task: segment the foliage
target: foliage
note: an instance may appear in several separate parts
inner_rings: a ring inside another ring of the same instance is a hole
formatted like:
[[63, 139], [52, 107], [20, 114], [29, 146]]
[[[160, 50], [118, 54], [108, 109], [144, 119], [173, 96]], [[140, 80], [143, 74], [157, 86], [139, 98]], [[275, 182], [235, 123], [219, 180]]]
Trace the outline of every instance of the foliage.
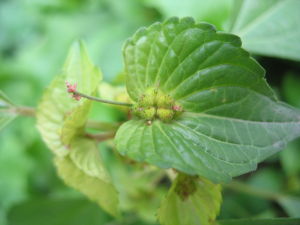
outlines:
[[211, 183], [210, 181], [203, 178], [192, 177], [181, 174], [179, 174], [169, 191], [165, 199], [162, 201], [161, 206], [158, 212], [158, 217], [159, 221], [163, 224], [169, 225], [192, 224], [198, 224], [209, 225], [213, 221], [214, 221], [219, 212], [221, 201], [221, 185]]
[[78, 82], [78, 89], [83, 92], [89, 94], [94, 94], [101, 77], [101, 73], [90, 61], [83, 45], [80, 41], [72, 47], [64, 67], [62, 74], [56, 78], [45, 93], [39, 105], [37, 116], [37, 123], [42, 136], [49, 147], [56, 154], [55, 162], [59, 175], [67, 184], [84, 193], [92, 200], [97, 202], [112, 215], [118, 215], [117, 204], [117, 194], [106, 172], [95, 143], [83, 137], [83, 131], [91, 104], [91, 102], [86, 99], [77, 102], [70, 98], [65, 90], [65, 80], [75, 81]]
[[[159, 1], [155, 0], [93, 1], [17, 1], [13, 0], [0, 3], [0, 79], [0, 143], [0, 223], [7, 225], [28, 224], [32, 225], [117, 224], [173, 224], [299, 224], [299, 219], [272, 219], [281, 216], [299, 217], [300, 197], [299, 139], [289, 143], [300, 134], [299, 110], [293, 107], [299, 107], [299, 48], [300, 28], [298, 23], [300, 6], [297, 0], [273, 0]], [[132, 108], [91, 103], [87, 98], [76, 101], [66, 92], [65, 81], [76, 83], [79, 92], [113, 101], [132, 103]], [[77, 42], [72, 46], [63, 69], [59, 69], [65, 53], [71, 42], [79, 38], [84, 39], [94, 62], [102, 68], [105, 82], [100, 83], [103, 74], [91, 61], [82, 42]], [[121, 44], [138, 28], [161, 20], [165, 21], [138, 30], [123, 46], [124, 69], [121, 62]], [[57, 175], [68, 185], [86, 195], [92, 202], [85, 200], [81, 194], [65, 186]], [[164, 20], [173, 16], [193, 16], [197, 22], [189, 18]], [[59, 74], [45, 91], [43, 89], [55, 73]], [[275, 89], [277, 97], [266, 82], [264, 69], [260, 65], [266, 68], [266, 78]], [[235, 34], [240, 37], [215, 30], [213, 26], [200, 21], [211, 23], [221, 30]], [[37, 111], [21, 105], [35, 106], [40, 98]], [[46, 151], [38, 131], [53, 155]], [[247, 173], [252, 170], [263, 160], [257, 172]], [[247, 51], [259, 56], [254, 60]], [[223, 202], [221, 206], [221, 186], [223, 186]], [[233, 176], [244, 175], [228, 182]], [[35, 118], [22, 116], [37, 116], [37, 131]], [[98, 208], [93, 201], [99, 204], [104, 211]], [[253, 219], [234, 220], [248, 217]], [[115, 141], [110, 140], [117, 133]], [[275, 155], [282, 148], [286, 149]]]
[[240, 48], [241, 44], [239, 39], [235, 36], [216, 32], [212, 27], [206, 24], [196, 24], [189, 17], [181, 20], [174, 18], [168, 20], [162, 24], [155, 24], [147, 29], [140, 29], [124, 46], [124, 58], [127, 77], [127, 89], [131, 98], [136, 101], [143, 96], [147, 89], [155, 87], [168, 95], [183, 108], [184, 113], [170, 123], [160, 120], [154, 120], [151, 126], [140, 119], [135, 119], [122, 125], [116, 136], [117, 148], [119, 152], [139, 161], [145, 161], [164, 168], [175, 168], [189, 174], [198, 174], [214, 181], [225, 181], [234, 176], [240, 175], [255, 169], [257, 163], [281, 149], [287, 141], [294, 139], [300, 131], [299, 118], [299, 111], [289, 107], [278, 101], [264, 79], [264, 71], [245, 51]]
[[298, 22], [300, 18], [298, 11], [300, 7], [300, 2], [296, 0], [269, 0], [265, 1], [255, 0], [236, 0], [236, 12], [232, 12], [235, 16], [230, 27], [229, 31], [236, 34], [242, 38], [245, 48], [254, 53], [262, 55], [273, 56], [296, 60], [300, 60], [299, 54], [300, 46], [297, 40], [300, 35], [300, 26]]

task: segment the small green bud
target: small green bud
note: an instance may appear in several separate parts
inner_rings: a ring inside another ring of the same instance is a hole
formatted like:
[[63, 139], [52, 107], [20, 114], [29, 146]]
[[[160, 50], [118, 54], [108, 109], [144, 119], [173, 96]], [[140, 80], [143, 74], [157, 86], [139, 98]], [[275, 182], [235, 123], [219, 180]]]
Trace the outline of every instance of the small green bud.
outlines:
[[151, 120], [154, 119], [156, 113], [156, 109], [153, 107], [149, 107], [145, 109], [144, 109], [141, 115], [141, 117], [147, 120]]
[[145, 93], [145, 95], [147, 95], [155, 97], [157, 95], [158, 89], [156, 88], [150, 87], [152, 88], [148, 88]]
[[153, 106], [155, 105], [155, 101], [157, 93], [157, 89], [153, 88], [150, 88], [146, 90], [145, 94], [141, 96], [139, 100], [139, 104], [142, 106], [148, 107], [149, 106]]
[[178, 176], [178, 180], [174, 190], [181, 199], [183, 201], [187, 200], [189, 197], [191, 195], [195, 193], [197, 189], [196, 185], [197, 177], [193, 176], [185, 175], [183, 174], [179, 174]]
[[160, 108], [169, 108], [171, 109], [174, 103], [174, 101], [172, 97], [171, 96], [160, 93], [158, 93], [156, 100], [157, 107]]
[[160, 108], [158, 109], [157, 110], [157, 114], [158, 118], [165, 122], [168, 122], [172, 120], [174, 116], [175, 112], [174, 111], [169, 109]]
[[144, 110], [145, 109], [137, 104], [134, 104], [134, 107], [133, 105], [132, 110], [133, 114], [137, 116], [142, 117], [142, 115]]
[[155, 100], [153, 96], [149, 95], [143, 95], [140, 99], [139, 103], [140, 105], [146, 107], [155, 105], [154, 104]]

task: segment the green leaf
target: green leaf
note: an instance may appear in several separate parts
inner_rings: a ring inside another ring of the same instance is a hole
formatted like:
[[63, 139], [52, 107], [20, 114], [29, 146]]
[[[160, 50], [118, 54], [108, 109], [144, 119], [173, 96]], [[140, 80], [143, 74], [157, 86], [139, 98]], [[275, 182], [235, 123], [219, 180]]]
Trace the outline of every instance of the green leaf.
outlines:
[[283, 95], [286, 101], [290, 104], [296, 107], [300, 108], [300, 88], [299, 90], [300, 84], [300, 80], [299, 76], [296, 75], [298, 74], [288, 73], [284, 75], [283, 86]]
[[12, 112], [9, 111], [9, 110], [13, 105], [13, 104], [5, 94], [0, 90], [0, 130], [1, 130], [14, 119], [16, 118], [16, 114]]
[[221, 186], [217, 184], [214, 184], [207, 180], [203, 178], [199, 178], [187, 176], [183, 174], [179, 174], [173, 184], [169, 192], [166, 197], [161, 204], [161, 206], [158, 212], [158, 219], [162, 225], [183, 225], [192, 224], [211, 225], [214, 221], [216, 217], [219, 212], [221, 203]]
[[75, 101], [66, 90], [65, 81], [72, 83], [77, 83], [78, 91], [82, 92], [89, 95], [95, 91], [102, 76], [101, 72], [93, 65], [89, 58], [82, 42], [77, 42], [72, 47], [70, 51], [61, 74], [54, 79], [50, 86], [45, 92], [40, 103], [39, 102], [37, 113], [37, 125], [43, 139], [51, 150], [57, 155], [62, 156], [68, 154], [68, 146], [72, 138], [77, 134], [81, 132], [81, 129], [85, 124], [91, 103], [88, 99], [82, 99], [79, 101]]
[[297, 140], [290, 143], [287, 146], [280, 154], [280, 159], [283, 169], [288, 176], [298, 176], [296, 175], [300, 173], [300, 162], [299, 164], [300, 158], [300, 139], [297, 139]]
[[40, 199], [27, 201], [12, 208], [8, 216], [8, 221], [10, 225], [81, 225], [85, 224], [92, 225], [101, 225], [105, 224], [111, 220], [111, 218], [97, 207], [98, 206], [86, 200], [77, 198], [75, 199]]
[[171, 96], [177, 103], [183, 107], [184, 113], [168, 123], [157, 119], [153, 120], [150, 124], [144, 120], [137, 118], [123, 124], [119, 129], [116, 136], [116, 144], [119, 152], [138, 161], [145, 161], [163, 168], [174, 168], [189, 174], [198, 174], [215, 181], [224, 181], [255, 169], [258, 162], [282, 149], [287, 142], [300, 135], [300, 115], [299, 111], [278, 101], [264, 79], [264, 69], [242, 49], [240, 39], [234, 35], [217, 32], [210, 25], [202, 23], [196, 25], [191, 18], [178, 19], [172, 18], [163, 23], [156, 23], [146, 29], [139, 30], [124, 46], [124, 57], [127, 80], [127, 89], [131, 98], [137, 102], [141, 99], [149, 87], [156, 87], [162, 92]]
[[232, 14], [236, 16], [234, 16], [230, 31], [240, 36], [243, 41], [243, 47], [248, 50], [254, 53], [269, 56], [273, 56], [296, 60], [300, 60], [300, 54], [299, 56], [300, 47], [299, 43], [300, 35], [300, 23], [299, 25], [300, 16], [299, 12], [300, 6], [300, 1], [296, 0], [237, 0], [235, 5], [238, 5], [237, 12]]
[[229, 220], [225, 220], [219, 221], [217, 222], [221, 225], [297, 225], [300, 223], [300, 219], [298, 218], [281, 218], [263, 219], [254, 219], [250, 218], [252, 219], [243, 219]]
[[[153, 213], [159, 208], [162, 198], [166, 195], [168, 187], [164, 185], [160, 185], [163, 177], [165, 177], [165, 171], [159, 169], [155, 167], [144, 166], [140, 164], [131, 164], [125, 163], [117, 158], [111, 153], [111, 149], [107, 149], [109, 156], [110, 160], [106, 159], [107, 164], [114, 180], [114, 183], [118, 190], [120, 199], [120, 207], [122, 211], [127, 212], [134, 212], [135, 216], [136, 216], [144, 221], [150, 222], [156, 224], [157, 220], [156, 215]], [[103, 151], [104, 149], [100, 150]]]
[[101, 78], [101, 73], [91, 62], [82, 43], [80, 42], [74, 44], [66, 61], [62, 74], [55, 79], [45, 93], [39, 106], [37, 114], [38, 126], [44, 140], [52, 151], [57, 155], [55, 160], [59, 175], [68, 185], [82, 192], [92, 200], [96, 202], [112, 215], [118, 215], [117, 204], [118, 204], [117, 193], [108, 176], [101, 160], [97, 147], [93, 141], [87, 140], [82, 138], [83, 131], [91, 105], [91, 102], [86, 99], [81, 99], [79, 102], [72, 99], [67, 92], [65, 85], [65, 81], [72, 83], [78, 83], [78, 91], [90, 95], [94, 93]]
[[299, 212], [300, 206], [300, 198], [295, 196], [282, 196], [278, 198], [278, 201], [279, 203], [288, 214], [289, 216], [294, 217], [300, 217], [300, 210]]
[[66, 156], [62, 157], [57, 156], [55, 159], [55, 163], [58, 171], [59, 176], [64, 180], [66, 184], [83, 193], [91, 200], [97, 202], [101, 207], [114, 216], [118, 216], [118, 195], [112, 183], [111, 182], [104, 166], [96, 145], [93, 141], [78, 138], [72, 141], [70, 145], [70, 154]]

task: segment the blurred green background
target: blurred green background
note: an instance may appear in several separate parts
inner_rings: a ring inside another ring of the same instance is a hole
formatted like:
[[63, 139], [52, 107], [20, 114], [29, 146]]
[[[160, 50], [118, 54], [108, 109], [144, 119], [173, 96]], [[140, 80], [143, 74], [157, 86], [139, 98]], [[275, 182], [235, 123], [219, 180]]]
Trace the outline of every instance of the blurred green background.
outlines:
[[[206, 21], [214, 24], [218, 29], [225, 30], [230, 26], [230, 18], [234, 16], [237, 1], [225, 0], [204, 1], [194, 0], [184, 1], [172, 0], [24, 0], [0, 0], [0, 89], [6, 93], [15, 104], [36, 106], [45, 88], [60, 70], [69, 47], [74, 40], [81, 39], [85, 41], [93, 62], [102, 69], [105, 81], [111, 82], [122, 69], [121, 49], [123, 42], [139, 28], [172, 16], [192, 16], [198, 21]], [[0, 132], [0, 225], [80, 225], [155, 224], [154, 217], [148, 215], [149, 213], [155, 214], [147, 201], [152, 198], [151, 192], [136, 197], [135, 202], [121, 222], [116, 221], [78, 193], [65, 186], [56, 176], [50, 153], [38, 134], [33, 118], [19, 117]], [[285, 150], [259, 165], [258, 171], [239, 177], [237, 182], [224, 187], [224, 200], [220, 216], [221, 219], [250, 217], [269, 218], [283, 216], [300, 217], [300, 139], [288, 144]], [[260, 55], [254, 55], [267, 70], [267, 79], [282, 100], [300, 109], [300, 50], [298, 55], [289, 54], [286, 58], [280, 53], [270, 51], [264, 54], [252, 47], [250, 41], [249, 50]], [[108, 121], [117, 120], [119, 115], [108, 109], [100, 112], [99, 118]], [[279, 46], [278, 40], [269, 39], [268, 43], [274, 47]], [[140, 179], [139, 185], [149, 186], [146, 180]], [[128, 172], [117, 176], [126, 180]], [[298, 43], [300, 37], [298, 28]]]

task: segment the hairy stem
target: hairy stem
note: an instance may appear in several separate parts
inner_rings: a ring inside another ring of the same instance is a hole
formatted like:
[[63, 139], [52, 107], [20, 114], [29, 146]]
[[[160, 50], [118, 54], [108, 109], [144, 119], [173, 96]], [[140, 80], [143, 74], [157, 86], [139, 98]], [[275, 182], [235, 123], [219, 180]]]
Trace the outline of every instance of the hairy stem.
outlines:
[[102, 99], [92, 96], [87, 95], [76, 91], [74, 91], [73, 94], [78, 95], [82, 97], [87, 98], [87, 99], [99, 102], [109, 104], [119, 105], [122, 106], [130, 107], [133, 105], [129, 103], [120, 102], [109, 100]]

